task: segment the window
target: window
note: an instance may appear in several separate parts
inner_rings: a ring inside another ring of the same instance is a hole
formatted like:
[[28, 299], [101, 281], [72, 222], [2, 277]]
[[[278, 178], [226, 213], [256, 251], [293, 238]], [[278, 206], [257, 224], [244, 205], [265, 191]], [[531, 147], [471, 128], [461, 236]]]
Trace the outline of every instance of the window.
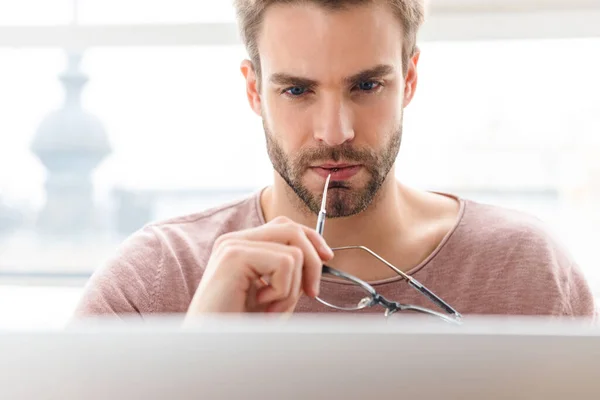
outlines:
[[72, 0], [3, 0], [0, 4], [0, 26], [20, 26], [59, 25], [69, 23], [72, 17]]
[[148, 24], [220, 23], [227, 22], [232, 23], [236, 20], [232, 1], [165, 0], [3, 0], [0, 4], [0, 26], [52, 26], [69, 24], [75, 22], [84, 25]]
[[[11, 47], [23, 38], [0, 35], [0, 246], [0, 285], [14, 283], [36, 285], [71, 285], [78, 288], [126, 236], [149, 221], [195, 211], [250, 193], [269, 183], [272, 178], [260, 119], [247, 105], [239, 63], [246, 55], [242, 45], [211, 35], [189, 41], [152, 44], [152, 34], [139, 39], [128, 30], [110, 31], [110, 25], [139, 24], [160, 30], [164, 24], [179, 27], [193, 26], [208, 34], [216, 23], [233, 32], [233, 13], [229, 2], [79, 0], [75, 14], [72, 0], [18, 1], [0, 3], [0, 30], [9, 26], [32, 27], [19, 32], [28, 37], [26, 47]], [[599, 69], [600, 32], [593, 32], [599, 24], [574, 23], [598, 17], [598, 9], [577, 11], [584, 1], [569, 3], [564, 25], [546, 30], [527, 24], [537, 18], [546, 22], [547, 11], [528, 11], [526, 24], [520, 15], [504, 12], [483, 17], [513, 19], [516, 29], [504, 30], [501, 25], [491, 26], [474, 17], [473, 4], [465, 0], [452, 0], [436, 3], [449, 17], [435, 15], [440, 24], [430, 25], [421, 42], [420, 77], [416, 97], [405, 113], [404, 138], [397, 166], [398, 178], [421, 189], [444, 191], [529, 212], [542, 218], [571, 251], [590, 280], [596, 294], [600, 295], [600, 258], [593, 243], [600, 220], [600, 135], [600, 107], [595, 95], [600, 91]], [[65, 175], [56, 171], [78, 171], [85, 166], [86, 157], [54, 157], [49, 171], [32, 149], [43, 120], [64, 105], [65, 89], [59, 78], [68, 68], [87, 77], [80, 100], [85, 110], [100, 122], [108, 140], [109, 152], [98, 160], [88, 182], [83, 174]], [[75, 15], [80, 26], [101, 26], [105, 45], [86, 48], [79, 63], [60, 49], [59, 40], [47, 44], [45, 27], [67, 26]], [[91, 182], [94, 213], [89, 217], [86, 235], [67, 223], [68, 213]], [[40, 222], [49, 200], [48, 181], [54, 184], [71, 178], [76, 189], [72, 197], [51, 197], [55, 202], [46, 225]], [[122, 34], [124, 45], [117, 46], [110, 33]], [[451, 21], [471, 21], [469, 26]], [[492, 11], [499, 3], [489, 2]]]
[[[583, 264], [596, 264], [583, 249], [593, 225], [584, 230], [589, 213], [599, 213], [593, 206], [597, 167], [594, 155], [598, 145], [596, 137], [600, 122], [593, 96], [600, 88], [591, 78], [600, 65], [592, 50], [600, 45], [598, 39], [423, 43], [419, 87], [414, 102], [406, 109], [403, 147], [398, 162], [399, 177], [422, 188], [458, 192], [521, 208], [542, 217], [576, 248], [581, 246], [580, 257]], [[260, 119], [250, 110], [245, 97], [244, 82], [238, 68], [246, 53], [241, 46], [219, 47], [141, 48], [99, 48], [86, 51], [80, 67], [91, 78], [83, 93], [83, 106], [103, 122], [112, 150], [93, 175], [98, 206], [113, 214], [112, 226], [129, 226], [122, 234], [133, 231], [135, 223], [115, 220], [119, 205], [115, 201], [148, 196], [148, 219], [162, 218], [195, 209], [203, 193], [233, 190], [232, 196], [257, 189], [271, 180]], [[0, 130], [12, 133], [1, 137], [0, 180], [4, 202], [12, 205], [30, 218], [43, 207], [45, 170], [29, 149], [38, 125], [47, 113], [60, 106], [64, 94], [56, 78], [65, 67], [65, 56], [60, 50], [1, 50], [0, 55], [4, 68], [0, 106], [11, 111], [0, 120]], [[91, 260], [82, 271], [90, 272]], [[579, 220], [577, 229], [569, 225]]]
[[177, 23], [211, 23], [234, 22], [234, 10], [231, 1], [161, 0], [79, 0], [79, 21], [83, 24], [144, 24]]

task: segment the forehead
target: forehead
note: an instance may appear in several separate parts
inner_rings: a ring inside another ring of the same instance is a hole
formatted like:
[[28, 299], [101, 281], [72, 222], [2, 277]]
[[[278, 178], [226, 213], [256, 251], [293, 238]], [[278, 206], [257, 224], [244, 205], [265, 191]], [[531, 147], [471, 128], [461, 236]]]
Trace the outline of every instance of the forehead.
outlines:
[[329, 10], [309, 2], [295, 3], [270, 6], [265, 13], [261, 29], [257, 37], [263, 75], [268, 76], [273, 73], [283, 72], [322, 80], [337, 79], [380, 64], [392, 65], [400, 72], [402, 68], [403, 29], [401, 24], [387, 5], [376, 2], [363, 5], [350, 6], [346, 9], [336, 10]]

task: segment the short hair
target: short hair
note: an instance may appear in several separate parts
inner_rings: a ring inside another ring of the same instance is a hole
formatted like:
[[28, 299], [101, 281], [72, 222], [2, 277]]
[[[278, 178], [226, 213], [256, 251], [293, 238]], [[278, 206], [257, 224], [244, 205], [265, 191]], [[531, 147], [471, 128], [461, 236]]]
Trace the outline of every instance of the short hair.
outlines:
[[416, 39], [417, 33], [425, 18], [425, 7], [424, 0], [234, 0], [241, 37], [257, 74], [260, 80], [260, 57], [257, 42], [257, 36], [260, 30], [266, 9], [270, 6], [277, 4], [312, 3], [332, 11], [348, 9], [349, 6], [381, 2], [388, 5], [397, 17], [402, 25], [404, 33], [404, 43], [402, 53], [403, 72], [407, 70], [408, 64], [416, 50]]

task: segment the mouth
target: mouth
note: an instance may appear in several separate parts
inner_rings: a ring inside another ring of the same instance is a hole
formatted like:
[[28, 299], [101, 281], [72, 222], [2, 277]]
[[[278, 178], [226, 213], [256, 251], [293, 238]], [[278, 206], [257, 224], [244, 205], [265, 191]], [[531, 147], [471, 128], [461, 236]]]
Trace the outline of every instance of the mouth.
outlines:
[[331, 175], [331, 181], [339, 181], [348, 180], [359, 172], [362, 167], [360, 164], [324, 164], [320, 165], [311, 167], [311, 169], [323, 178], [327, 178], [327, 176]]

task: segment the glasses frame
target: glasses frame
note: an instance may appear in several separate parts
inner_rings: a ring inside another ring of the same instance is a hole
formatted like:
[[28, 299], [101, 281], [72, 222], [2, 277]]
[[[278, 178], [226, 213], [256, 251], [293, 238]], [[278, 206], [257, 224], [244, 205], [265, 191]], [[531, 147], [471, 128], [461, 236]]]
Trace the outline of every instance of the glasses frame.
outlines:
[[344, 311], [355, 311], [378, 305], [385, 307], [385, 316], [386, 318], [398, 311], [414, 311], [438, 317], [447, 322], [460, 324], [462, 321], [462, 315], [443, 300], [410, 275], [408, 275], [368, 248], [364, 246], [345, 246], [332, 248], [333, 251], [356, 250], [360, 250], [365, 251], [382, 262], [405, 280], [414, 288], [443, 310], [445, 314], [423, 307], [391, 301], [380, 295], [372, 285], [352, 275], [333, 268], [323, 264], [322, 271], [323, 274], [329, 274], [351, 282], [361, 287], [371, 298], [365, 297], [366, 302], [361, 301], [356, 307], [349, 308], [336, 306], [327, 302], [316, 296], [316, 300], [325, 305], [332, 308]]

